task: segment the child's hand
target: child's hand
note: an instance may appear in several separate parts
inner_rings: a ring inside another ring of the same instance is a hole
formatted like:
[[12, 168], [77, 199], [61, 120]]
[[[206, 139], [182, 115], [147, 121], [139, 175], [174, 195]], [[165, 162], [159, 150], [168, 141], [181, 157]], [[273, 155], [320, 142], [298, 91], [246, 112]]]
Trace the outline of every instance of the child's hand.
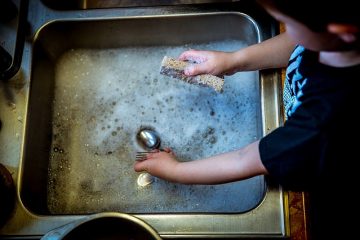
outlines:
[[162, 151], [156, 150], [152, 152], [147, 154], [145, 159], [141, 161], [137, 161], [134, 166], [134, 170], [137, 172], [145, 171], [154, 176], [171, 181], [174, 181], [174, 175], [175, 169], [177, 165], [179, 163], [176, 159], [174, 154], [170, 148], [166, 148]]
[[191, 65], [184, 70], [185, 75], [189, 75], [189, 76], [201, 74], [210, 74], [218, 76], [221, 75], [233, 75], [236, 71], [233, 66], [234, 64], [232, 58], [232, 53], [227, 52], [213, 51], [188, 50], [184, 52], [179, 56], [179, 60], [197, 62]]

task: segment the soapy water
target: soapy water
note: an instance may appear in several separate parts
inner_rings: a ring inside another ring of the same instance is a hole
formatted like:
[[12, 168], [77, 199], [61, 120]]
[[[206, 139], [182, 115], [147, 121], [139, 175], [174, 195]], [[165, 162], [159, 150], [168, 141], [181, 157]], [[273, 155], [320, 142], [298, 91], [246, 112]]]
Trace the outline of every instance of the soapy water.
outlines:
[[161, 61], [164, 56], [178, 57], [180, 53], [189, 48], [230, 51], [245, 47], [243, 42], [236, 40], [228, 40], [202, 44], [179, 46], [143, 47], [134, 47], [115, 49], [72, 49], [63, 54], [57, 63], [55, 81], [55, 96], [53, 104], [53, 132], [49, 170], [48, 197], [48, 206], [51, 213], [58, 214], [70, 214], [106, 211], [119, 211], [133, 213], [170, 212], [243, 212], [256, 206], [264, 195], [264, 181], [262, 177], [255, 177], [244, 181], [214, 186], [191, 186], [171, 183], [155, 178], [154, 182], [144, 187], [136, 185], [139, 173], [134, 172], [133, 167], [136, 151], [142, 150], [136, 139], [137, 132], [143, 127], [153, 129], [160, 135], [162, 147], [171, 147], [181, 161], [190, 161], [236, 149], [256, 140], [261, 136], [261, 124], [259, 82], [258, 72], [244, 72], [225, 77], [224, 93], [217, 93], [211, 88], [192, 85], [159, 73]]

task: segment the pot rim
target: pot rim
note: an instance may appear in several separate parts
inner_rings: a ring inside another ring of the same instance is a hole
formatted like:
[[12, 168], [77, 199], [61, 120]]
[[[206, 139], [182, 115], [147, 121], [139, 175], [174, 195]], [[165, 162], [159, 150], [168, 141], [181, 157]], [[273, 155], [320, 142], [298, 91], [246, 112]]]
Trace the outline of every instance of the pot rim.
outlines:
[[106, 218], [116, 218], [123, 219], [136, 224], [138, 226], [142, 228], [148, 233], [156, 240], [161, 240], [161, 238], [155, 229], [149, 225], [149, 224], [142, 220], [132, 215], [126, 213], [112, 212], [104, 212], [100, 213], [97, 213], [87, 216], [82, 219], [71, 222], [58, 228], [52, 230], [45, 234], [41, 239], [42, 240], [46, 240], [61, 239], [71, 232], [73, 230], [79, 226], [86, 223], [97, 219]]

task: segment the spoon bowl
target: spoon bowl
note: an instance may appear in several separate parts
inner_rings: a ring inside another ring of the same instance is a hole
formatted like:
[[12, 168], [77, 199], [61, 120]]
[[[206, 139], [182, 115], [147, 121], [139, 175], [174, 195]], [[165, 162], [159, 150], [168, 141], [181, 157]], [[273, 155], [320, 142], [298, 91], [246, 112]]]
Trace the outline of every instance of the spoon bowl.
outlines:
[[149, 129], [143, 129], [139, 131], [136, 137], [138, 142], [143, 148], [153, 150], [151, 149], [155, 149], [159, 147], [161, 142], [159, 137], [157, 133], [153, 130]]

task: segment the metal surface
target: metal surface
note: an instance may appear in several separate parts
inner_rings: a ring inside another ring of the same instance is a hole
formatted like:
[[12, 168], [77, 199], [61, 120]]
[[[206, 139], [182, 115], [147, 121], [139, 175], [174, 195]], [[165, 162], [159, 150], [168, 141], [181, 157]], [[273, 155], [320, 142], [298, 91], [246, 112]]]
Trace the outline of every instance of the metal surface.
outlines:
[[137, 135], [137, 139], [140, 145], [146, 149], [154, 149], [159, 147], [161, 143], [161, 141], [158, 135], [154, 130], [146, 129], [141, 129]]
[[18, 21], [16, 33], [16, 40], [14, 46], [14, 52], [12, 58], [11, 64], [7, 69], [3, 70], [0, 71], [0, 81], [7, 81], [13, 77], [15, 76], [15, 75], [19, 70], [21, 66], [22, 60], [23, 51], [24, 47], [26, 30], [27, 20], [26, 22], [28, 10], [28, 0], [21, 0], [19, 6]]
[[[16, 210], [10, 220], [0, 231], [0, 236], [40, 237], [50, 230], [75, 220], [85, 218], [87, 214], [69, 214], [54, 215], [49, 212], [46, 201], [47, 192], [49, 151], [52, 129], [51, 121], [53, 104], [52, 99], [55, 90], [54, 71], [58, 57], [68, 49], [93, 48], [96, 42], [98, 48], [108, 49], [112, 46], [116, 48], [132, 45], [157, 44], [182, 44], [184, 40], [193, 41], [194, 35], [189, 35], [186, 28], [182, 29], [177, 27], [171, 31], [171, 24], [178, 23], [187, 18], [197, 27], [202, 26], [203, 32], [195, 37], [201, 43], [219, 37], [234, 36], [254, 43], [268, 38], [274, 34], [272, 22], [259, 10], [250, 5], [234, 4], [212, 7], [199, 5], [193, 6], [160, 7], [148, 8], [101, 9], [89, 11], [53, 11], [37, 1], [30, 1], [29, 23], [33, 31], [34, 41], [26, 44], [21, 74], [4, 87], [13, 92], [13, 99], [1, 94], [0, 113], [4, 124], [0, 136], [2, 163], [13, 170], [13, 176], [17, 185], [18, 196]], [[204, 237], [277, 238], [286, 237], [282, 188], [266, 181], [265, 197], [254, 207], [245, 212], [223, 213], [203, 213], [180, 212], [176, 213], [164, 212], [155, 214], [138, 212], [134, 215], [145, 221], [158, 231], [165, 238]], [[280, 122], [279, 103], [279, 83], [280, 77], [276, 71], [260, 71], [259, 76], [260, 131], [259, 135], [265, 134], [278, 126]], [[158, 33], [165, 30], [166, 36], [149, 32], [149, 26], [156, 26]], [[41, 42], [39, 37], [41, 32], [47, 33]], [[256, 35], [249, 35], [248, 29], [255, 31]], [[119, 28], [119, 23], [125, 23], [126, 28]], [[62, 149], [57, 147], [56, 152], [61, 153]], [[70, 29], [75, 35], [68, 35]], [[23, 86], [17, 83], [24, 82]]]
[[[181, 161], [191, 161], [228, 151], [250, 143], [262, 135], [260, 105], [259, 76], [257, 72], [243, 72], [227, 78], [223, 93], [219, 94], [206, 88], [187, 84], [159, 74], [159, 66], [164, 55], [178, 55], [188, 48], [205, 48], [219, 50], [234, 50], [261, 41], [258, 29], [246, 14], [225, 12], [200, 14], [180, 14], [109, 19], [105, 20], [91, 19], [79, 21], [54, 21], [44, 26], [35, 36], [33, 51], [32, 76], [24, 142], [21, 197], [25, 206], [33, 212], [40, 214], [81, 214], [102, 211], [117, 211], [131, 213], [240, 213], [255, 208], [265, 196], [265, 179], [260, 176], [237, 182], [213, 186], [195, 186], [171, 183], [158, 179], [148, 189], [138, 189], [135, 184], [139, 175], [133, 171], [134, 154], [140, 149], [134, 136], [145, 126], [155, 130], [162, 140], [162, 144], [172, 148]], [[228, 28], [221, 28], [223, 22], [228, 22]], [[213, 31], [208, 31], [207, 25], [213, 26]], [[192, 26], [185, 26], [187, 22], [192, 22]], [[44, 170], [37, 166], [48, 166]]]
[[42, 0], [46, 5], [52, 8], [56, 9], [69, 10], [83, 9], [104, 8], [131, 7], [148, 6], [174, 5], [193, 4], [221, 3], [228, 2], [235, 2], [240, 0], [145, 0], [147, 1], [141, 0], [113, 0], [109, 1], [89, 0]]

